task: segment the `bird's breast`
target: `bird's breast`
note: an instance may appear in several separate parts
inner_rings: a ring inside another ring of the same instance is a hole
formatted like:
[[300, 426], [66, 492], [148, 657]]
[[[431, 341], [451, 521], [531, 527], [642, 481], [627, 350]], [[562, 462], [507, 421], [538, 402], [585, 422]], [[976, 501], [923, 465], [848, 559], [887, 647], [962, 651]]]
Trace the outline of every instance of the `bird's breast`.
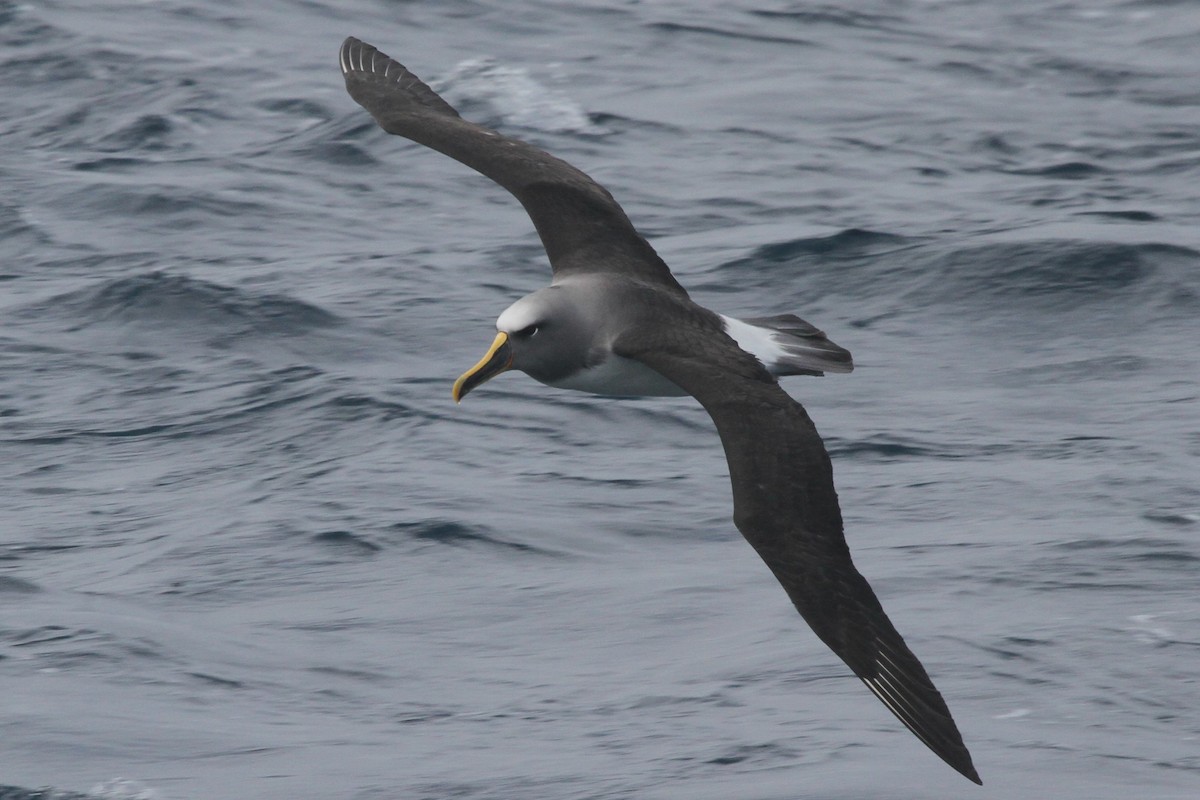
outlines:
[[611, 396], [684, 396], [689, 394], [656, 371], [638, 361], [610, 354], [600, 362], [580, 369], [562, 378], [544, 381], [549, 386]]

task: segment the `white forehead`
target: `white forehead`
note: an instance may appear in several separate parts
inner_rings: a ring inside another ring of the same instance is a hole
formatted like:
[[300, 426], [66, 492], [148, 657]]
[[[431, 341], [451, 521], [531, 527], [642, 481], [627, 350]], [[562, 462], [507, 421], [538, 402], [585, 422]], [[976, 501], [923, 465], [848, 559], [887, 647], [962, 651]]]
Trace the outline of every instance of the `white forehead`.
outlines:
[[519, 299], [506, 309], [497, 319], [496, 326], [498, 331], [512, 333], [542, 322], [547, 310], [546, 299], [539, 291]]

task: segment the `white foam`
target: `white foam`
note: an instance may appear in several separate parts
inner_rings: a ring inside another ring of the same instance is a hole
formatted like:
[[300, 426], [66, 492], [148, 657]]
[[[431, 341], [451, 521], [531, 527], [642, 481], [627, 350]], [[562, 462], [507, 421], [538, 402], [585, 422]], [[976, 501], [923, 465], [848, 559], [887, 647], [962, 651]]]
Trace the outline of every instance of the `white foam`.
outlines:
[[493, 115], [502, 119], [506, 124], [549, 131], [596, 134], [604, 132], [592, 123], [584, 110], [570, 98], [538, 82], [524, 70], [498, 64], [494, 59], [482, 57], [460, 62], [439, 88], [441, 94], [454, 106], [481, 103], [489, 107]]

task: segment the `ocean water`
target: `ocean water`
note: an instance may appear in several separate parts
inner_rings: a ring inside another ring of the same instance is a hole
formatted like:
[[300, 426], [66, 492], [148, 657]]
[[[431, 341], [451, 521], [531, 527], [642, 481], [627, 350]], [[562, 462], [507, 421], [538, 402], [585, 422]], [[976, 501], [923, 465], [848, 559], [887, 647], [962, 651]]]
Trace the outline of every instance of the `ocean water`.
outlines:
[[[914, 0], [671, 2], [0, 0], [0, 785], [0, 798], [297, 799], [1158, 798], [1200, 797], [1200, 61], [1200, 9], [1188, 2]], [[382, 132], [344, 92], [335, 54], [345, 35], [358, 35], [398, 58], [471, 117], [535, 141], [606, 184], [700, 303], [732, 315], [798, 312], [855, 354], [854, 374], [786, 380], [827, 439], [855, 559], [947, 699], [986, 785], [975, 788], [926, 752], [812, 635], [732, 524], [725, 463], [711, 422], [691, 399], [605, 399], [547, 389], [520, 375], [503, 375], [455, 407], [449, 385], [484, 352], [500, 310], [549, 279], [543, 252], [520, 206], [496, 186], [450, 160]]]

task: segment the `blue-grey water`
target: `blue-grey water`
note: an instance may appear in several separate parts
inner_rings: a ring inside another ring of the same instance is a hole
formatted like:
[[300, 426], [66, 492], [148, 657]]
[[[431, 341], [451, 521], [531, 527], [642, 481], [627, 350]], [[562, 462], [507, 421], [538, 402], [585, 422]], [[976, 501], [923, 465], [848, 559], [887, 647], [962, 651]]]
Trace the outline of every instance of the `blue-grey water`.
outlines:
[[[1195, 2], [888, 0], [827, 4], [775, 0], [669, 1], [0, 0], [0, 785], [4, 800], [79, 796], [173, 800], [393, 799], [1198, 798], [1200, 791], [1200, 11]], [[549, 279], [542, 248], [517, 202], [466, 167], [383, 132], [345, 94], [335, 54], [345, 35], [359, 35], [405, 63], [472, 117], [539, 143], [605, 182], [699, 302], [735, 316], [798, 312], [855, 354], [854, 374], [785, 381], [827, 438], [855, 558], [949, 702], [986, 785], [974, 788], [926, 751], [811, 634], [732, 523], [724, 457], [707, 415], [690, 399], [614, 400], [552, 390], [506, 374], [454, 407], [449, 384], [484, 352], [501, 309]]]

